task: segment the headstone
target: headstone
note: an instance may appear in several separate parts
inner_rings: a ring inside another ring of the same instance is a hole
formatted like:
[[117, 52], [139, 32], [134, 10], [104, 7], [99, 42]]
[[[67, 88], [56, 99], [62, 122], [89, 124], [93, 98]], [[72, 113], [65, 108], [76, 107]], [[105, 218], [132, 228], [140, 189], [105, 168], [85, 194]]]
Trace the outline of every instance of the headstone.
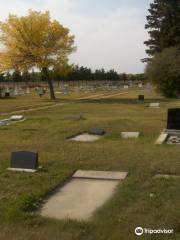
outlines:
[[94, 135], [86, 133], [84, 133], [79, 135], [78, 135], [70, 139], [71, 141], [82, 142], [93, 142], [100, 139], [101, 136], [99, 135]]
[[23, 120], [24, 116], [23, 118], [23, 115], [14, 115], [10, 117], [10, 120], [13, 121], [18, 121]]
[[101, 128], [91, 128], [88, 133], [94, 135], [104, 135], [105, 133], [105, 131]]
[[26, 94], [30, 94], [30, 88], [27, 88], [26, 90]]
[[124, 89], [129, 89], [129, 86], [128, 85], [124, 85]]
[[138, 98], [139, 101], [143, 102], [144, 100], [144, 95], [139, 95]]
[[140, 134], [139, 132], [122, 132], [121, 135], [121, 137], [125, 139], [132, 138], [137, 138], [141, 135]]
[[5, 120], [0, 120], [0, 126], [7, 126], [9, 122], [9, 119], [3, 119]]
[[169, 129], [180, 130], [180, 108], [173, 108], [175, 109], [169, 109], [168, 112], [167, 129]]
[[150, 103], [149, 106], [151, 108], [159, 108], [160, 107], [160, 103]]
[[11, 170], [35, 170], [33, 171], [37, 170], [38, 166], [38, 154], [37, 152], [23, 151], [19, 151], [15, 152], [12, 152], [11, 156], [10, 169]]

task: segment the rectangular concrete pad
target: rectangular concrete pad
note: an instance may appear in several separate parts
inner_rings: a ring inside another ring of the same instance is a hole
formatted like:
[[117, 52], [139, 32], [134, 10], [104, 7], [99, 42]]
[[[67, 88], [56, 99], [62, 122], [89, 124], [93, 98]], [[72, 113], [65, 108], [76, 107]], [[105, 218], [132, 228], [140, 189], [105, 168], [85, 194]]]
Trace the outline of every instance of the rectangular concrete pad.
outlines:
[[120, 172], [104, 171], [90, 171], [78, 170], [78, 172], [77, 170], [73, 176], [73, 178], [78, 178], [93, 179], [97, 179], [114, 180], [121, 180], [125, 179], [128, 173], [126, 172]]
[[94, 213], [96, 209], [100, 207], [108, 200], [109, 200], [119, 182], [118, 180], [109, 181], [109, 180], [85, 179], [81, 179], [73, 178], [73, 179], [62, 188], [61, 188], [52, 196], [51, 196], [43, 206], [40, 212], [41, 216], [48, 217], [57, 219], [61, 219], [84, 220], [90, 220]]

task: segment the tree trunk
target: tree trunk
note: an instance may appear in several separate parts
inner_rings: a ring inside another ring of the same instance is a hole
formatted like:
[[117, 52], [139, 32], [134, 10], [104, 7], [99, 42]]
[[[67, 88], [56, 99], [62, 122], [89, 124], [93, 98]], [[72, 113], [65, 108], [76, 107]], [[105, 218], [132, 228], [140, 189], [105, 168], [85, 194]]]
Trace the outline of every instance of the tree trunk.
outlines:
[[55, 96], [53, 84], [51, 79], [49, 75], [47, 67], [45, 67], [42, 69], [44, 80], [48, 82], [50, 92], [50, 96], [51, 100], [55, 100], [56, 99]]

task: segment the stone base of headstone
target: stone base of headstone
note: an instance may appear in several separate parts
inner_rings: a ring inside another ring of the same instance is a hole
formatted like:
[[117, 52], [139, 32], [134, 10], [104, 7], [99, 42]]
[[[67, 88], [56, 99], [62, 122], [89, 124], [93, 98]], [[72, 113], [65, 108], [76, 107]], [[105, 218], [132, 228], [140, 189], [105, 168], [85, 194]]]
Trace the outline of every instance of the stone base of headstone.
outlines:
[[31, 169], [27, 169], [13, 168], [8, 168], [7, 170], [11, 171], [20, 172], [33, 173], [37, 172], [39, 170], [37, 169], [35, 170]]

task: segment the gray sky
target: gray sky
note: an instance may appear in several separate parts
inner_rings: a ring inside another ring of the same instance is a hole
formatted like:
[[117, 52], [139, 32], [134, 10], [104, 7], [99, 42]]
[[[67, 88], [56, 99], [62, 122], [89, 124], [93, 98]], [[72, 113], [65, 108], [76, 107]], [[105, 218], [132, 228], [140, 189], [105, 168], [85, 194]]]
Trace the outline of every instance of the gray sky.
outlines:
[[0, 0], [0, 20], [5, 20], [8, 16], [9, 13], [21, 15], [26, 14], [28, 9], [39, 10], [43, 11], [46, 10], [50, 11], [52, 18], [59, 20], [64, 26], [68, 27], [75, 36], [75, 44], [77, 47], [77, 51], [70, 56], [70, 62], [72, 63], [90, 67], [93, 69], [97, 68], [114, 69], [120, 72], [135, 73], [144, 71], [144, 64], [141, 63], [140, 59], [146, 57], [145, 51], [145, 47], [143, 43], [148, 37], [147, 31], [144, 28], [146, 20], [147, 11], [149, 7], [150, 0], [79, 0], [9, 0], [5, 1]]

